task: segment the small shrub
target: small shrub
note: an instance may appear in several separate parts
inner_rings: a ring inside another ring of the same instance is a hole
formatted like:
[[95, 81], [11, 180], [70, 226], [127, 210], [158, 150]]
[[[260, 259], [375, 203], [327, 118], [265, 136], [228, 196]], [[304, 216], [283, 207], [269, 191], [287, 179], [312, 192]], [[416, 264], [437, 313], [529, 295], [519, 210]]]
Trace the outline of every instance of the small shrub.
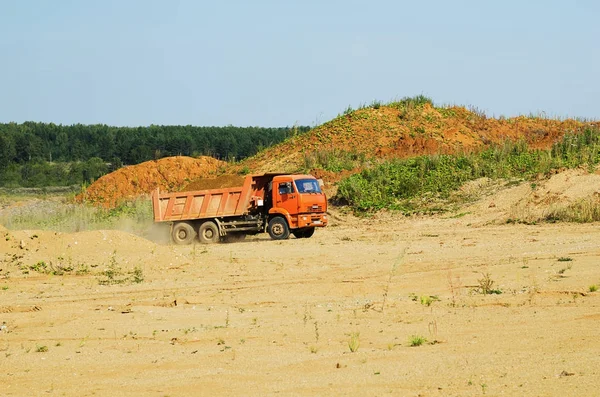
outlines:
[[48, 347], [44, 345], [40, 346], [38, 346], [40, 345], [36, 346], [36, 352], [48, 352]]
[[490, 294], [501, 294], [502, 292], [498, 289], [494, 289], [493, 286], [496, 283], [491, 279], [491, 275], [488, 273], [482, 273], [482, 278], [477, 280], [478, 282], [478, 286], [476, 289], [478, 292], [485, 295]]
[[559, 257], [557, 260], [560, 262], [570, 262], [574, 260], [570, 257]]
[[598, 290], [598, 286], [596, 285], [590, 285], [589, 288], [589, 292], [596, 292]]
[[122, 270], [118, 264], [116, 258], [116, 251], [114, 251], [110, 258], [109, 263], [105, 270], [100, 273], [101, 278], [98, 281], [100, 285], [109, 285], [122, 284], [126, 282], [128, 278], [126, 277], [121, 277], [123, 274]]
[[427, 339], [425, 337], [418, 335], [412, 335], [409, 340], [409, 343], [411, 347], [417, 347], [422, 345], [427, 342]]
[[436, 296], [431, 296], [425, 295], [420, 297], [420, 302], [422, 305], [429, 306], [434, 302], [439, 300], [440, 299]]
[[38, 261], [36, 264], [29, 266], [29, 269], [40, 273], [47, 273], [48, 271], [48, 265], [43, 261]]
[[142, 269], [138, 266], [136, 266], [131, 274], [131, 281], [134, 283], [138, 284], [143, 282], [144, 281], [144, 277]]

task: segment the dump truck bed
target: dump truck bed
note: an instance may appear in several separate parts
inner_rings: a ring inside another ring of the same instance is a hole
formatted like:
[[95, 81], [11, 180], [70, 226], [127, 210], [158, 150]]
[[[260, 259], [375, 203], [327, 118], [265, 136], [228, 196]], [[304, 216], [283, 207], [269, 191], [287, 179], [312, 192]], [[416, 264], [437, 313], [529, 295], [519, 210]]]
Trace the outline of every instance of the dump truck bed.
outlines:
[[243, 186], [239, 187], [170, 193], [160, 193], [157, 188], [152, 195], [152, 200], [155, 222], [175, 221], [234, 216], [238, 216], [246, 214], [251, 206], [251, 199], [256, 192], [253, 188], [253, 176], [247, 176]]

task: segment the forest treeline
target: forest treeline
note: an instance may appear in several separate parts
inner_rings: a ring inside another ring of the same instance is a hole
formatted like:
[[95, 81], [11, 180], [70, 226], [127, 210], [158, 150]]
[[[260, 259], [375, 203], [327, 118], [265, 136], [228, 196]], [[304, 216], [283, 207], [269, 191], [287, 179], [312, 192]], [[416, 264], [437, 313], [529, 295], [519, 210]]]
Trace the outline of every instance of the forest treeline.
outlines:
[[0, 123], [0, 187], [28, 187], [61, 186], [89, 183], [108, 172], [120, 167], [169, 156], [180, 155], [192, 156], [205, 155], [227, 160], [238, 160], [251, 156], [263, 148], [276, 144], [291, 136], [308, 131], [310, 127], [274, 128], [228, 126], [224, 127], [168, 126], [152, 125], [148, 127], [116, 127], [104, 125], [58, 125], [51, 123], [26, 122], [21, 124], [13, 123]]

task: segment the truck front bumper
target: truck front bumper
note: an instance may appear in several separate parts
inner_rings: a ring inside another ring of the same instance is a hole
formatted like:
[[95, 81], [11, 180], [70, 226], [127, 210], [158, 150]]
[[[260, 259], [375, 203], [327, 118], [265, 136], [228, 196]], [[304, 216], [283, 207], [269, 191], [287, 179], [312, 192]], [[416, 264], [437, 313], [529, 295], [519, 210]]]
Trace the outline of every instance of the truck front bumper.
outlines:
[[322, 227], [327, 226], [328, 218], [326, 214], [312, 214], [302, 214], [298, 215], [297, 228], [315, 227]]

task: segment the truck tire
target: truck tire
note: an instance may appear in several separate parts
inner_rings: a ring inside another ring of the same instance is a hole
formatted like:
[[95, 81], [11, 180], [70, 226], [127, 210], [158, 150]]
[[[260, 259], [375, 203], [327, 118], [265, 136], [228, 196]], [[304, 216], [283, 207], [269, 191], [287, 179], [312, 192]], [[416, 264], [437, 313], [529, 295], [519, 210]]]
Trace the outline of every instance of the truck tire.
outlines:
[[275, 240], [283, 240], [289, 238], [290, 232], [288, 225], [286, 221], [283, 217], [277, 216], [269, 220], [268, 228], [268, 232], [271, 238]]
[[199, 232], [198, 233], [200, 242], [206, 244], [217, 243], [220, 238], [218, 228], [214, 222], [210, 221], [206, 221], [201, 224], [199, 228]]
[[315, 229], [316, 228], [312, 227], [311, 228], [307, 228], [299, 229], [292, 231], [292, 234], [297, 238], [311, 238], [314, 233]]
[[172, 239], [175, 244], [180, 245], [187, 245], [192, 243], [195, 238], [196, 234], [193, 227], [189, 223], [185, 222], [178, 222], [173, 226], [172, 233]]

